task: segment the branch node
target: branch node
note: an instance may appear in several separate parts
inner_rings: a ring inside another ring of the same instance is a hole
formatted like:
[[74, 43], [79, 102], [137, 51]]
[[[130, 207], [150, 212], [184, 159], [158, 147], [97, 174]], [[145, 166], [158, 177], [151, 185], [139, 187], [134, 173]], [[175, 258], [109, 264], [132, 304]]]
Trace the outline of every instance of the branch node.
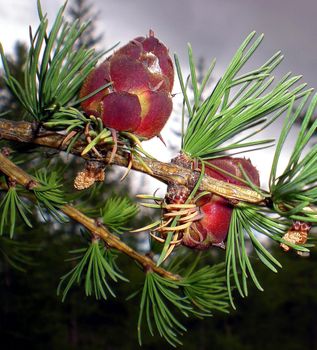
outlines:
[[92, 233], [92, 240], [91, 238], [92, 243], [99, 242], [100, 240], [100, 236], [99, 236], [96, 234]]
[[17, 183], [17, 180], [11, 177], [8, 177], [8, 186], [9, 188], [16, 187]]
[[12, 151], [11, 149], [7, 147], [3, 147], [1, 150], [1, 154], [5, 156], [5, 157], [9, 157]]
[[31, 180], [25, 185], [27, 186], [25, 186], [27, 190], [32, 190], [38, 185], [36, 181], [35, 180]]
[[86, 164], [85, 168], [77, 174], [75, 179], [74, 182], [74, 186], [77, 190], [81, 190], [86, 189], [90, 187], [96, 182], [103, 182], [105, 179], [105, 165], [97, 161], [88, 161]]
[[103, 225], [103, 223], [101, 219], [100, 218], [96, 218], [95, 220], [94, 218], [95, 224], [97, 227], [102, 227]]

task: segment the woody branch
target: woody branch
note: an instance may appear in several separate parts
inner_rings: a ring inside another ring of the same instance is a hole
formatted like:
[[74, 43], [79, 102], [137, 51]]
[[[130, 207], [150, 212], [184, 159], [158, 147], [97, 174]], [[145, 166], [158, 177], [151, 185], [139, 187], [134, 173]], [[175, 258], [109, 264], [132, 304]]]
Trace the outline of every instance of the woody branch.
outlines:
[[[62, 142], [66, 139], [63, 134], [45, 129], [38, 123], [31, 123], [23, 121], [11, 121], [4, 119], [0, 119], [0, 140], [2, 139], [39, 145], [63, 151], [67, 149], [68, 142]], [[186, 186], [191, 190], [195, 185], [199, 176], [199, 172], [184, 168], [174, 164], [161, 162], [157, 160], [146, 157], [142, 157], [143, 163], [134, 158], [133, 162], [132, 169], [145, 173], [156, 178], [165, 183], [173, 183]], [[200, 185], [200, 190], [211, 192], [229, 199], [254, 203], [261, 203], [265, 200], [259, 193], [249, 188], [235, 185], [211, 178], [205, 174]], [[89, 154], [81, 156], [82, 151], [86, 145], [83, 141], [77, 141], [71, 150], [71, 153], [84, 159], [98, 161], [107, 164], [111, 156], [111, 152], [107, 149], [101, 150], [102, 157], [97, 157]], [[128, 167], [129, 161], [129, 154], [124, 152], [118, 152], [112, 160], [112, 164], [124, 167]]]
[[[142, 265], [145, 270], [152, 270], [162, 276], [174, 280], [179, 280], [180, 277], [171, 273], [163, 268], [157, 266], [152, 259], [139, 253], [123, 242], [117, 237], [108, 231], [107, 228], [101, 225], [94, 220], [88, 217], [71, 205], [63, 205], [59, 209], [70, 218], [86, 227], [93, 236], [97, 236], [104, 240], [107, 246], [122, 252]], [[2, 172], [10, 178], [26, 188], [26, 189], [31, 190], [35, 188], [39, 185], [32, 176], [31, 176], [22, 169], [16, 165], [1, 153], [0, 154], [0, 172]]]

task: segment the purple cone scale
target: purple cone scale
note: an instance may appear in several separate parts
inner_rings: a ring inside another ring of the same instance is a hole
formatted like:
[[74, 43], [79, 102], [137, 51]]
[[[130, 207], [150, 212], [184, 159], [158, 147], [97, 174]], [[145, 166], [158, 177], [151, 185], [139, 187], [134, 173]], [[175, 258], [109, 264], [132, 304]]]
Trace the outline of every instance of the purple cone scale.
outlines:
[[151, 30], [149, 36], [136, 38], [118, 50], [110, 57], [93, 70], [84, 82], [80, 92], [81, 99], [108, 83], [112, 83], [110, 87], [104, 89], [82, 102], [81, 106], [86, 113], [101, 118], [105, 127], [112, 128], [118, 131], [127, 131], [132, 132], [138, 136], [148, 139], [158, 135], [166, 123], [172, 111], [172, 97], [171, 93], [174, 81], [174, 68], [167, 49], [155, 36]]

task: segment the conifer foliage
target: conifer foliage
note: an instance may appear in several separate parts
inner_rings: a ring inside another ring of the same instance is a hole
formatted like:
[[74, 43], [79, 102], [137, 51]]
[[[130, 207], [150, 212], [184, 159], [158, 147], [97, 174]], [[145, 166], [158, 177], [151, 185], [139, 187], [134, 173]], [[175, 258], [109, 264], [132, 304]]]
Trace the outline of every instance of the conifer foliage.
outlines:
[[[72, 297], [71, 289], [83, 288], [86, 295], [105, 300], [116, 296], [116, 284], [129, 283], [134, 291], [129, 298], [139, 298], [138, 336], [140, 344], [146, 327], [151, 335], [158, 334], [174, 347], [180, 344], [186, 328], [181, 320], [185, 317], [208, 317], [217, 312], [226, 312], [235, 307], [234, 295], [247, 296], [251, 282], [261, 291], [262, 285], [253, 266], [254, 256], [274, 273], [282, 266], [259, 237], [264, 235], [271, 244], [277, 243], [286, 251], [290, 250], [306, 256], [314, 243], [310, 231], [317, 221], [317, 195], [316, 186], [317, 146], [308, 147], [317, 127], [317, 122], [312, 120], [317, 102], [317, 98], [300, 78], [289, 73], [275, 83], [272, 73], [282, 60], [281, 52], [276, 53], [259, 67], [248, 72], [246, 67], [264, 37], [251, 33], [240, 46], [219, 81], [212, 87], [209, 81], [215, 65], [214, 59], [204, 77], [197, 79], [197, 68], [192, 48], [188, 45], [189, 76], [184, 78], [179, 58], [175, 55], [173, 65], [166, 47], [151, 32], [148, 38], [137, 38], [105, 59], [106, 52], [94, 51], [94, 45], [100, 40], [91, 36], [91, 25], [80, 18], [70, 23], [65, 20], [66, 3], [58, 12], [51, 25], [38, 0], [39, 26], [30, 31], [30, 40], [22, 76], [17, 76], [11, 61], [0, 47], [4, 70], [3, 80], [24, 112], [16, 118], [10, 117], [2, 98], [0, 126], [0, 223], [1, 247], [8, 247], [5, 260], [20, 270], [30, 263], [28, 254], [34, 247], [23, 244], [19, 247], [19, 226], [32, 231], [33, 222], [40, 220], [51, 223], [52, 235], [55, 227], [60, 231], [72, 221], [74, 232], [79, 226], [83, 245], [72, 249], [69, 256], [70, 270], [61, 278], [57, 293], [63, 299]], [[146, 135], [157, 136], [171, 111], [171, 93], [174, 68], [177, 74], [183, 94], [183, 109], [180, 123], [181, 145], [178, 156], [169, 163], [163, 163], [155, 159], [141, 147]], [[148, 194], [139, 194], [139, 201], [123, 196], [118, 183], [112, 195], [104, 195], [109, 182], [107, 169], [111, 166], [127, 167], [126, 176], [132, 168], [158, 179], [169, 186], [164, 198]], [[267, 190], [260, 187], [259, 174], [251, 162], [242, 157], [245, 151], [257, 151], [275, 144], [275, 152]], [[277, 170], [287, 136], [306, 110], [295, 145], [285, 169], [279, 174]], [[116, 128], [100, 118], [111, 111], [111, 119], [127, 118], [131, 100], [143, 132], [134, 132], [137, 128]], [[135, 261], [144, 278], [141, 286], [126, 277], [119, 264], [122, 253]], [[285, 119], [279, 140], [254, 138], [279, 118]], [[156, 210], [160, 217], [139, 229], [137, 225], [140, 205]], [[152, 244], [145, 255], [131, 237], [141, 231], [146, 231]], [[210, 251], [218, 253], [225, 250], [224, 262], [211, 263]], [[86, 101], [93, 101], [93, 114], [83, 108]], [[81, 160], [83, 168], [75, 174], [77, 158]], [[76, 1], [78, 6], [88, 13], [83, 1]], [[115, 93], [110, 109], [105, 110], [110, 97]], [[70, 10], [72, 17], [79, 17], [74, 6]], [[82, 93], [88, 78], [90, 90]], [[164, 114], [164, 123], [157, 119]], [[65, 229], [65, 235], [75, 234]], [[156, 128], [153, 134], [147, 128]], [[121, 69], [114, 68], [118, 61]]]

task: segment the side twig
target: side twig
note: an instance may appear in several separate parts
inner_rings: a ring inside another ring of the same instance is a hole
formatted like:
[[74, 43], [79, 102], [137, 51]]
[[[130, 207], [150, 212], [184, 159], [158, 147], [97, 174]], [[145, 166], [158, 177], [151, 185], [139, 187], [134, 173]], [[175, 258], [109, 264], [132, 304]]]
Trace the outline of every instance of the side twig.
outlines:
[[[145, 270], [152, 270], [161, 276], [166, 277], [172, 280], [178, 280], [181, 278], [160, 267], [156, 266], [155, 262], [150, 258], [139, 253], [127, 245], [114, 235], [107, 230], [107, 228], [95, 222], [95, 220], [88, 217], [74, 207], [68, 204], [60, 207], [60, 209], [65, 215], [81, 224], [89, 230], [92, 235], [97, 236], [104, 240], [107, 245], [108, 246], [117, 250], [125, 254], [142, 265]], [[0, 153], [0, 171], [30, 191], [39, 185], [34, 178], [24, 171], [24, 170], [17, 166], [6, 157]]]

